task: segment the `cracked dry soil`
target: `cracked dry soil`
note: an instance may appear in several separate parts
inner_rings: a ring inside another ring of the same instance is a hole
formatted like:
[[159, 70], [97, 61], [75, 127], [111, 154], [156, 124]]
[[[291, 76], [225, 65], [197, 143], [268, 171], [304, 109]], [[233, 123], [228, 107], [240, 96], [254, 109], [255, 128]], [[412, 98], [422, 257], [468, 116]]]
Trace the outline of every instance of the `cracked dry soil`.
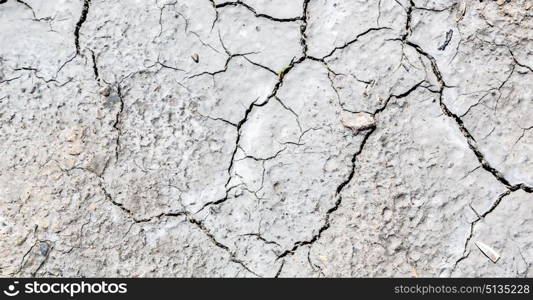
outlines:
[[[242, 0], [238, 1], [200, 0], [57, 0], [7, 0], [0, 3], [0, 254], [0, 276], [239, 277], [532, 276], [533, 250], [533, 87], [533, 12], [530, 1], [428, 0]], [[477, 246], [482, 242], [501, 256], [493, 263]]]

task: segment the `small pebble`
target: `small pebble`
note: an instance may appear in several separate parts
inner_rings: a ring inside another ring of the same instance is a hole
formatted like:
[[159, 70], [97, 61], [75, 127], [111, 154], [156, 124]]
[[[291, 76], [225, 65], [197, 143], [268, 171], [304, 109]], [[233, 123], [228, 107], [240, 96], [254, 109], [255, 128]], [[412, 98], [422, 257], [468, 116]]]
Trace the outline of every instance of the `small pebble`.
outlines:
[[365, 130], [370, 129], [375, 127], [375, 121], [373, 115], [366, 113], [362, 112], [360, 113], [344, 113], [341, 117], [341, 122], [343, 126], [350, 129], [355, 133]]
[[199, 55], [196, 53], [194, 53], [191, 57], [195, 63], [199, 63]]
[[99, 90], [99, 92], [102, 96], [107, 97], [111, 94], [111, 88], [110, 86], [107, 86], [103, 87], [103, 88]]
[[41, 243], [40, 246], [39, 250], [41, 255], [44, 256], [48, 253], [49, 249], [49, 245], [46, 243]]

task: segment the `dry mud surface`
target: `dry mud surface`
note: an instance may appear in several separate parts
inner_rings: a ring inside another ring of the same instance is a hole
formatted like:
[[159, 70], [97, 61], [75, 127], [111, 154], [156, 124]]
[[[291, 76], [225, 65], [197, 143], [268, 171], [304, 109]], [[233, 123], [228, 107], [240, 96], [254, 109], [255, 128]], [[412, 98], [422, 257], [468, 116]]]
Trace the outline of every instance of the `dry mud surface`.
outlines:
[[[218, 0], [84, 0], [3, 0], [0, 9], [0, 276], [192, 276], [196, 277], [391, 276], [533, 276], [533, 87], [533, 9], [529, 1], [345, 0], [247, 0], [223, 2]], [[484, 243], [500, 257], [494, 262], [480, 250]]]

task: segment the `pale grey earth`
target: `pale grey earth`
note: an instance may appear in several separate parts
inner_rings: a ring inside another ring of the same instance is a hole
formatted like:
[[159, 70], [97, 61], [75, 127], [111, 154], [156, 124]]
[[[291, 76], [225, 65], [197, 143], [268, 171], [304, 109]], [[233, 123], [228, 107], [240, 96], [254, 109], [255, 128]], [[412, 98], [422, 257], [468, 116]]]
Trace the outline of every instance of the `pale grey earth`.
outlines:
[[[237, 277], [533, 276], [533, 8], [529, 1], [429, 0], [243, 0], [239, 1], [197, 0], [2, 0], [0, 6], [0, 276]], [[502, 257], [494, 263], [476, 246], [476, 241], [488, 245]]]

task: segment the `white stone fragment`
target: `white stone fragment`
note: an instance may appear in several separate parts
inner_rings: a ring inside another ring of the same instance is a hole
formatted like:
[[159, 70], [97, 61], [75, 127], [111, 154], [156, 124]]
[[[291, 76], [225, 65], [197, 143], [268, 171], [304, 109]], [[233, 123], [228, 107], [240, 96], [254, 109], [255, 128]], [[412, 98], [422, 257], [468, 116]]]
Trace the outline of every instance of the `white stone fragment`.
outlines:
[[494, 249], [487, 245], [479, 241], [476, 241], [475, 243], [476, 245], [484, 255], [486, 255], [491, 261], [495, 263], [499, 260], [500, 256], [500, 254], [494, 250]]

